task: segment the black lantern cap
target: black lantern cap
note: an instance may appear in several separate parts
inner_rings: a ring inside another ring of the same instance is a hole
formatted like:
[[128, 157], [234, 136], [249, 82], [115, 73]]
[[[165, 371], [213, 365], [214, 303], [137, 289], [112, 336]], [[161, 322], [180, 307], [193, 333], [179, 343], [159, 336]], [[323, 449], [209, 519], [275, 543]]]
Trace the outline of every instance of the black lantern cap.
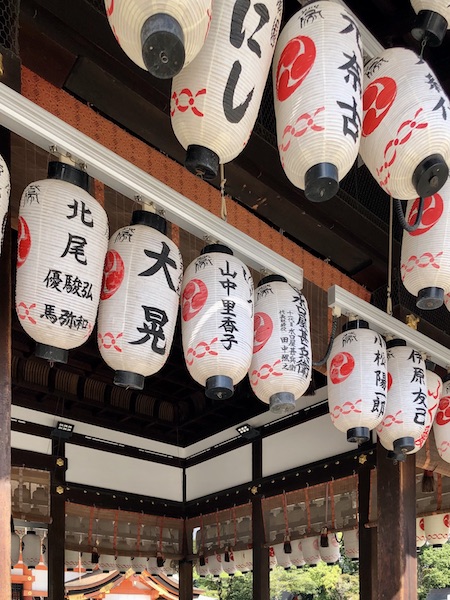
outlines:
[[319, 163], [308, 169], [305, 175], [305, 194], [308, 199], [313, 202], [322, 202], [330, 199], [335, 196], [339, 189], [338, 169], [334, 164], [325, 162], [323, 163]]
[[412, 436], [405, 436], [394, 441], [393, 447], [396, 454], [402, 453], [406, 453], [415, 449], [414, 439]]
[[258, 287], [260, 287], [268, 283], [277, 282], [282, 282], [286, 283], [287, 279], [283, 276], [275, 274], [273, 274], [265, 277], [260, 280], [257, 286]]
[[269, 404], [270, 406], [270, 411], [276, 414], [286, 414], [293, 411], [296, 407], [295, 398], [294, 394], [290, 392], [278, 392], [270, 396]]
[[185, 57], [184, 34], [182, 28], [177, 20], [173, 16], [163, 13], [158, 13], [148, 18], [143, 25], [141, 32], [142, 58], [147, 69], [151, 74], [160, 79], [170, 79], [179, 73], [183, 67], [185, 62]]
[[114, 378], [114, 384], [118, 386], [138, 390], [142, 390], [144, 386], [145, 381], [145, 377], [140, 374], [128, 371], [120, 370], [116, 370]]
[[207, 378], [206, 383], [205, 394], [209, 399], [216, 400], [227, 400], [233, 395], [234, 391], [233, 381], [230, 377], [222, 375], [210, 376], [212, 377]]
[[213, 179], [218, 176], [219, 166], [219, 156], [213, 151], [205, 147], [198, 145], [189, 145], [186, 153], [185, 166], [189, 171], [208, 180]]
[[431, 196], [440, 190], [447, 181], [449, 173], [449, 169], [442, 155], [438, 154], [433, 154], [422, 160], [416, 168], [413, 174], [412, 181], [419, 197], [424, 198]]
[[428, 287], [422, 289], [419, 291], [416, 303], [417, 308], [424, 310], [433, 310], [439, 308], [443, 305], [444, 301], [444, 289], [437, 287]]
[[89, 192], [89, 175], [85, 172], [73, 165], [57, 161], [50, 161], [48, 165], [48, 179], [56, 179], [70, 183], [79, 187]]
[[436, 12], [428, 10], [423, 10], [418, 13], [413, 29], [410, 31], [413, 37], [420, 42], [425, 41], [429, 46], [434, 47], [441, 45], [445, 36], [448, 26], [447, 20], [440, 14]]
[[347, 430], [347, 441], [349, 442], [361, 444], [370, 440], [370, 432], [369, 428], [365, 427], [355, 427]]
[[37, 357], [45, 359], [51, 362], [56, 362], [66, 364], [68, 360], [68, 350], [41, 343], [36, 343], [35, 354]]
[[140, 224], [145, 225], [154, 229], [165, 235], [166, 235], [167, 231], [167, 222], [165, 218], [155, 213], [149, 211], [141, 210], [137, 210], [132, 213], [131, 225], [135, 225]]
[[359, 319], [355, 320], [348, 321], [346, 324], [345, 323], [342, 329], [342, 333], [353, 329], [369, 329], [369, 325], [367, 321]]
[[405, 340], [397, 338], [395, 338], [386, 342], [386, 348], [389, 349], [394, 347], [398, 347], [405, 346], [407, 345]]
[[202, 255], [212, 253], [222, 253], [230, 255], [233, 255], [233, 251], [227, 246], [222, 244], [210, 244], [206, 246], [201, 250], [200, 254]]

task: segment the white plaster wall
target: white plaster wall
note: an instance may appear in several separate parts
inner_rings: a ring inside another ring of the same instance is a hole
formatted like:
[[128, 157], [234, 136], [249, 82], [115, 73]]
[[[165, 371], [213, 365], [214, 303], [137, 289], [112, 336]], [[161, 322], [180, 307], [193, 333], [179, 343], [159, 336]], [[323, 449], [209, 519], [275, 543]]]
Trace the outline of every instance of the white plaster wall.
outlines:
[[50, 455], [52, 450], [51, 445], [51, 440], [40, 437], [27, 434], [21, 432], [11, 431], [11, 447], [14, 448]]

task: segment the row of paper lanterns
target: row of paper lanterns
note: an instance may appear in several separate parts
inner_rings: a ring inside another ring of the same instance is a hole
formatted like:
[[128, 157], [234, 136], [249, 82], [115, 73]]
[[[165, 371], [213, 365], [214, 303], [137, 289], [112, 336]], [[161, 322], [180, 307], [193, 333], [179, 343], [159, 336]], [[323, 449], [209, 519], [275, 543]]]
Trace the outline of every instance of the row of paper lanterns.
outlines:
[[435, 547], [440, 547], [448, 541], [450, 532], [450, 514], [446, 513], [439, 513], [423, 517], [418, 517], [416, 520], [416, 545], [417, 549], [421, 548], [426, 544]]

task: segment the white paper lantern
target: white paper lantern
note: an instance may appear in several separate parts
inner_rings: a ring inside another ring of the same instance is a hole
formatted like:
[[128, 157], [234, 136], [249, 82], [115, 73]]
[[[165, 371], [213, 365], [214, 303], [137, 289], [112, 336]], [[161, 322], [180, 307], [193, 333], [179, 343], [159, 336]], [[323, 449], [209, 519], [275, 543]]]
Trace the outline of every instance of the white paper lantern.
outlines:
[[115, 372], [114, 384], [133, 389], [143, 389], [145, 378], [158, 372], [165, 365], [171, 349], [177, 317], [182, 274], [182, 257], [176, 245], [165, 235], [167, 222], [157, 214], [144, 211], [134, 211], [131, 226], [119, 229], [111, 238], [106, 256], [98, 320], [98, 345], [103, 359]]
[[97, 562], [92, 562], [98, 560], [98, 554], [90, 552], [80, 552], [80, 563], [81, 569], [91, 573], [97, 565]]
[[277, 560], [275, 554], [275, 552], [273, 546], [270, 546], [269, 549], [269, 569], [271, 570], [277, 566]]
[[442, 42], [449, 26], [450, 18], [450, 5], [448, 0], [411, 0], [411, 4], [413, 8], [418, 15], [414, 26], [411, 32], [414, 38], [419, 41], [424, 42], [432, 47], [439, 46]]
[[291, 564], [297, 568], [303, 567], [306, 563], [303, 555], [302, 546], [302, 540], [296, 540], [291, 542], [291, 547], [292, 551], [290, 557]]
[[208, 556], [208, 565], [209, 573], [215, 577], [219, 577], [223, 570], [222, 559], [222, 555], [219, 553], [215, 553]]
[[437, 193], [447, 180], [450, 155], [450, 103], [429, 66], [412, 51], [402, 48], [390, 48], [371, 60], [365, 67], [363, 106], [363, 122], [360, 152], [365, 164], [384, 191], [395, 198], [407, 200], [417, 197], [427, 197]]
[[101, 571], [105, 572], [116, 571], [116, 557], [115, 552], [112, 541], [110, 537], [105, 537], [100, 540], [99, 547], [99, 555], [98, 566]]
[[345, 553], [345, 556], [353, 561], [359, 560], [359, 529], [351, 529], [343, 532], [343, 537]]
[[1, 254], [2, 245], [6, 224], [9, 204], [10, 192], [10, 175], [8, 167], [3, 157], [0, 154], [0, 256]]
[[284, 547], [284, 543], [280, 543], [273, 546], [274, 551], [278, 566], [279, 566], [285, 569], [289, 569], [292, 565], [291, 558], [290, 559], [291, 553], [285, 553]]
[[66, 362], [69, 349], [77, 347], [86, 341], [94, 327], [100, 294], [103, 265], [107, 248], [108, 226], [106, 213], [97, 201], [87, 193], [88, 175], [69, 165], [55, 162], [49, 164], [49, 179], [35, 182], [29, 185], [22, 194], [19, 210], [16, 297], [16, 310], [22, 327], [37, 342], [36, 355], [55, 362]]
[[359, 320], [349, 322], [344, 326], [343, 331], [334, 341], [330, 355], [327, 362], [328, 382], [328, 399], [330, 416], [335, 427], [342, 432], [346, 432], [348, 441], [353, 442], [362, 442], [370, 439], [370, 430], [376, 428], [381, 422], [385, 413], [387, 388], [387, 364], [386, 345], [383, 338], [377, 333], [369, 329], [367, 322]]
[[415, 454], [423, 447], [429, 435], [433, 425], [438, 408], [442, 393], [443, 387], [442, 379], [431, 369], [426, 369], [427, 391], [427, 408], [425, 428], [421, 436], [415, 439], [415, 449], [407, 454]]
[[448, 541], [448, 537], [450, 532], [450, 514], [446, 513], [437, 514], [424, 517], [424, 527], [427, 543], [434, 547], [439, 547]]
[[158, 561], [156, 557], [148, 557], [147, 564], [147, 568], [148, 572], [152, 575], [157, 575], [161, 573], [162, 571], [162, 567], [158, 566]]
[[176, 574], [178, 572], [177, 563], [175, 560], [171, 560], [167, 559], [162, 570], [163, 573], [168, 576], [172, 576]]
[[386, 411], [383, 420], [377, 429], [377, 433], [383, 446], [388, 449], [392, 443], [394, 454], [400, 454], [414, 450], [414, 441], [422, 436], [426, 427], [428, 403], [428, 391], [425, 364], [420, 352], [407, 346], [404, 340], [393, 339], [387, 343], [388, 386]]
[[64, 562], [65, 570], [71, 572], [79, 569], [80, 564], [80, 553], [77, 551], [65, 549], [64, 556]]
[[450, 463], [450, 379], [448, 379], [443, 383], [442, 394], [433, 425], [433, 430], [437, 449], [440, 457], [445, 461]]
[[229, 575], [234, 575], [235, 572], [236, 574], [237, 569], [234, 557], [234, 553], [233, 550], [229, 550], [228, 553], [228, 562], [226, 559], [226, 554], [222, 554], [222, 565], [223, 571]]
[[295, 409], [297, 399], [301, 397], [308, 388], [312, 374], [312, 361], [309, 314], [307, 302], [302, 293], [289, 285], [284, 277], [274, 275], [263, 278], [256, 289], [253, 353], [249, 374], [250, 383], [253, 391], [258, 398], [270, 406], [271, 411], [277, 413], [285, 413]]
[[339, 561], [340, 557], [340, 546], [335, 534], [331, 532], [328, 536], [328, 546], [323, 547], [319, 544], [319, 551], [321, 559], [329, 565], [334, 564]]
[[311, 565], [311, 566], [316, 565], [322, 561], [319, 549], [319, 542], [320, 538], [317, 536], [313, 536], [303, 539], [302, 540], [302, 548], [303, 554], [306, 564]]
[[22, 554], [23, 562], [29, 569], [33, 569], [39, 564], [41, 555], [41, 538], [33, 531], [29, 531], [22, 539]]
[[[401, 255], [401, 275], [403, 284], [411, 294], [418, 297], [416, 304], [418, 308], [427, 310], [439, 308], [443, 303], [445, 294], [450, 292], [450, 230], [450, 185], [448, 181], [439, 193], [425, 199], [423, 213], [419, 227], [413, 232], [403, 231], [403, 237]], [[416, 220], [420, 198], [408, 202], [406, 212], [406, 219], [412, 225]]]
[[145, 557], [136, 556], [132, 558], [132, 567], [133, 571], [137, 574], [140, 574], [147, 570], [147, 558]]
[[12, 532], [11, 535], [11, 565], [12, 569], [19, 561], [20, 557], [20, 544], [21, 542], [20, 537], [16, 532]]
[[279, 30], [283, 3], [279, 0], [267, 0], [263, 3], [254, 3], [231, 0], [214, 0], [210, 32], [202, 49], [194, 61], [175, 77], [172, 84], [171, 113], [172, 126], [176, 136], [187, 152], [185, 165], [189, 170], [202, 174], [206, 179], [217, 176], [219, 164], [230, 162], [243, 150], [249, 138], [257, 117]]
[[188, 370], [195, 381], [206, 387], [206, 396], [215, 399], [227, 399], [233, 394], [233, 387], [244, 378], [249, 368], [253, 349], [253, 281], [249, 270], [239, 259], [235, 258], [227, 247], [218, 244], [205, 247], [200, 257], [193, 261], [185, 271], [182, 292], [182, 338], [184, 355]]
[[247, 549], [243, 550], [234, 551], [234, 557], [237, 569], [242, 573], [246, 573], [252, 571], [253, 567], [253, 553], [252, 549]]
[[348, 173], [358, 154], [361, 131], [363, 61], [360, 34], [355, 20], [343, 6], [327, 0], [320, 0], [313, 5], [309, 4], [292, 17], [281, 32], [275, 53], [273, 71], [275, 110], [277, 125], [277, 137], [281, 161], [287, 176], [294, 185], [304, 191], [308, 199], [318, 202], [330, 199], [338, 192], [340, 180]]
[[[117, 548], [118, 555], [115, 562], [116, 568], [118, 570], [122, 573], [125, 573], [130, 570], [133, 566], [133, 560], [131, 555], [135, 549], [135, 544], [124, 540], [125, 541], [118, 542], [118, 550]], [[124, 555], [125, 551], [130, 552], [130, 555]]]
[[424, 524], [425, 522], [423, 517], [420, 517], [416, 518], [416, 548], [418, 549], [424, 546], [427, 540], [426, 537], [425, 530], [425, 526]]
[[171, 78], [194, 59], [202, 47], [208, 33], [212, 12], [212, 0], [190, 0], [186, 3], [182, 0], [105, 0], [106, 13], [113, 33], [121, 47], [130, 59], [156, 77], [163, 79]]
[[210, 574], [209, 569], [209, 557], [203, 557], [202, 562], [204, 563], [202, 564], [201, 565], [199, 560], [196, 564], [196, 569], [199, 576], [200, 577], [205, 577]]

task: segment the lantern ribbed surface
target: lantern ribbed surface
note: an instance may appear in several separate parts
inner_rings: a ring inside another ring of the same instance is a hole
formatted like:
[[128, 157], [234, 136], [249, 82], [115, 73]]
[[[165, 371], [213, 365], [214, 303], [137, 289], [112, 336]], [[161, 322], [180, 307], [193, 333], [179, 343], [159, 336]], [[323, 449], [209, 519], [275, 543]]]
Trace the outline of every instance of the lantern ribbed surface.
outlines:
[[[120, 229], [111, 237], [106, 257], [98, 319], [98, 345], [102, 357], [109, 366], [116, 371], [115, 384], [142, 390], [145, 377], [155, 374], [165, 365], [171, 349], [178, 312], [182, 273], [182, 258], [177, 246], [165, 235], [156, 229], [144, 224], [134, 224]], [[150, 217], [161, 218], [147, 213]]]
[[328, 546], [323, 547], [319, 545], [319, 551], [321, 559], [328, 564], [333, 564], [339, 561], [340, 557], [340, 545], [336, 537], [335, 533], [329, 533], [328, 536]]
[[438, 46], [443, 42], [446, 33], [449, 27], [450, 17], [450, 5], [447, 0], [411, 0], [411, 5], [418, 16], [411, 32], [415, 39], [432, 47]]
[[19, 562], [20, 556], [20, 537], [17, 533], [13, 532], [11, 534], [11, 567], [13, 567]]
[[377, 433], [383, 446], [388, 449], [393, 445], [394, 452], [407, 452], [414, 449], [414, 441], [422, 436], [426, 430], [428, 403], [428, 391], [425, 364], [420, 352], [405, 345], [392, 345], [403, 341], [393, 340], [388, 345], [387, 357], [388, 373], [388, 386], [386, 410], [383, 420], [377, 429]]
[[258, 4], [228, 0], [214, 0], [210, 31], [202, 49], [192, 63], [183, 69], [173, 80], [172, 86], [171, 109], [172, 126], [178, 140], [185, 149], [192, 145], [206, 148], [217, 155], [219, 163], [228, 163], [241, 153], [249, 138], [257, 117], [273, 54], [281, 21], [282, 5], [281, 0], [271, 0]]
[[423, 10], [430, 11], [438, 13], [444, 17], [449, 23], [450, 19], [450, 6], [448, 0], [411, 0], [411, 4], [415, 12], [418, 13]]
[[253, 552], [250, 548], [245, 550], [234, 551], [234, 556], [236, 567], [240, 572], [244, 573], [252, 571], [253, 567]]
[[438, 547], [441, 546], [448, 541], [448, 537], [450, 532], [450, 514], [446, 513], [442, 513], [424, 517], [424, 528], [427, 541], [429, 545]]
[[197, 561], [196, 565], [196, 569], [199, 576], [201, 577], [205, 577], [210, 574], [209, 569], [209, 557], [204, 557], [205, 564], [201, 566], [199, 561]]
[[359, 560], [359, 533], [358, 529], [351, 529], [343, 532], [343, 538], [345, 554], [346, 557], [352, 560]]
[[[409, 200], [418, 196], [426, 196], [438, 192], [447, 180], [448, 169], [441, 159], [448, 165], [450, 157], [450, 112], [449, 101], [430, 67], [412, 51], [402, 48], [390, 48], [366, 64], [365, 70], [363, 104], [363, 123], [360, 153], [366, 165], [383, 190], [395, 198]], [[435, 170], [428, 159], [433, 156], [439, 157]], [[420, 184], [414, 179], [415, 175], [423, 177]], [[431, 190], [428, 185], [431, 179], [436, 184]]]
[[10, 175], [8, 167], [3, 157], [0, 154], [0, 256], [2, 247], [2, 246], [8, 211], [10, 194]]
[[320, 539], [319, 536], [307, 537], [309, 538], [302, 539], [302, 549], [305, 562], [309, 565], [316, 565], [322, 561], [319, 549], [319, 543]]
[[231, 385], [236, 385], [244, 378], [249, 368], [253, 349], [253, 281], [249, 270], [242, 262], [231, 254], [220, 251], [208, 251], [208, 246], [205, 252], [188, 266], [184, 275], [182, 290], [182, 338], [184, 355], [188, 370], [195, 381], [205, 386], [208, 379], [216, 377], [229, 378]]
[[387, 388], [387, 364], [386, 345], [383, 338], [377, 333], [365, 327], [355, 327], [359, 324], [367, 326], [365, 322], [351, 321], [348, 326], [334, 341], [330, 355], [327, 362], [328, 384], [328, 399], [330, 416], [335, 427], [339, 430], [347, 433], [349, 441], [356, 441], [360, 437], [368, 438], [369, 430], [376, 428], [381, 422], [385, 413]]
[[297, 568], [303, 567], [306, 563], [303, 555], [302, 546], [302, 540], [296, 540], [291, 542], [291, 546], [292, 550], [290, 557], [291, 564]]
[[287, 569], [292, 566], [291, 558], [291, 554], [285, 553], [284, 548], [284, 543], [280, 543], [273, 546], [274, 551], [278, 566], [283, 567], [281, 568]]
[[49, 179], [31, 183], [22, 194], [19, 211], [16, 292], [16, 310], [22, 327], [36, 342], [66, 350], [80, 346], [87, 340], [95, 324], [100, 294], [103, 267], [108, 241], [108, 225], [106, 213], [97, 201], [81, 188], [68, 182], [55, 179]]
[[22, 539], [22, 556], [23, 562], [29, 569], [34, 568], [39, 564], [41, 555], [41, 538], [36, 534], [32, 532], [28, 532]]
[[416, 548], [420, 548], [425, 545], [426, 541], [427, 541], [425, 532], [424, 517], [419, 517], [417, 518], [416, 519]]
[[[401, 276], [403, 284], [412, 295], [419, 296], [419, 292], [428, 288], [439, 288], [442, 299], [450, 290], [450, 184], [448, 181], [441, 190], [432, 196], [425, 199], [423, 215], [418, 229], [412, 232], [404, 231], [401, 252]], [[406, 220], [411, 224], [415, 223], [420, 200], [416, 199], [408, 201], [406, 212]]]
[[306, 300], [302, 293], [291, 286], [285, 281], [269, 281], [256, 288], [255, 301], [253, 354], [249, 372], [249, 379], [253, 391], [258, 398], [271, 406], [273, 412], [284, 412], [295, 409], [295, 400], [301, 397], [307, 390], [312, 377], [312, 361], [309, 312]]
[[433, 371], [427, 369], [426, 374], [427, 386], [428, 390], [427, 397], [427, 408], [425, 428], [421, 436], [414, 441], [415, 447], [409, 454], [415, 454], [423, 447], [429, 435], [433, 425], [440, 401], [443, 389], [443, 385], [441, 377]]
[[[143, 56], [143, 28], [146, 21], [156, 15], [173, 17], [180, 28], [181, 38], [180, 36], [181, 45], [184, 50], [184, 59], [177, 65], [172, 66], [176, 73], [192, 61], [201, 49], [207, 36], [211, 19], [212, 9], [212, 0], [190, 0], [186, 2], [182, 0], [105, 0], [106, 11], [111, 28], [120, 46], [130, 59], [143, 69], [147, 69]], [[153, 75], [158, 76], [158, 72], [152, 72]], [[158, 30], [158, 22], [154, 25]], [[171, 59], [170, 54], [167, 61]]]
[[433, 426], [433, 430], [437, 449], [440, 456], [446, 462], [450, 463], [450, 380], [444, 382], [442, 393]]
[[[315, 3], [313, 7], [309, 4], [292, 17], [281, 32], [275, 53], [273, 71], [274, 95], [278, 143], [281, 161], [286, 175], [295, 186], [304, 190], [311, 200], [327, 199], [336, 193], [339, 181], [347, 174], [357, 157], [361, 132], [363, 63], [360, 34], [355, 21], [347, 10], [336, 3], [322, 0]], [[336, 179], [324, 197], [310, 197], [307, 171], [322, 162], [334, 166]]]

